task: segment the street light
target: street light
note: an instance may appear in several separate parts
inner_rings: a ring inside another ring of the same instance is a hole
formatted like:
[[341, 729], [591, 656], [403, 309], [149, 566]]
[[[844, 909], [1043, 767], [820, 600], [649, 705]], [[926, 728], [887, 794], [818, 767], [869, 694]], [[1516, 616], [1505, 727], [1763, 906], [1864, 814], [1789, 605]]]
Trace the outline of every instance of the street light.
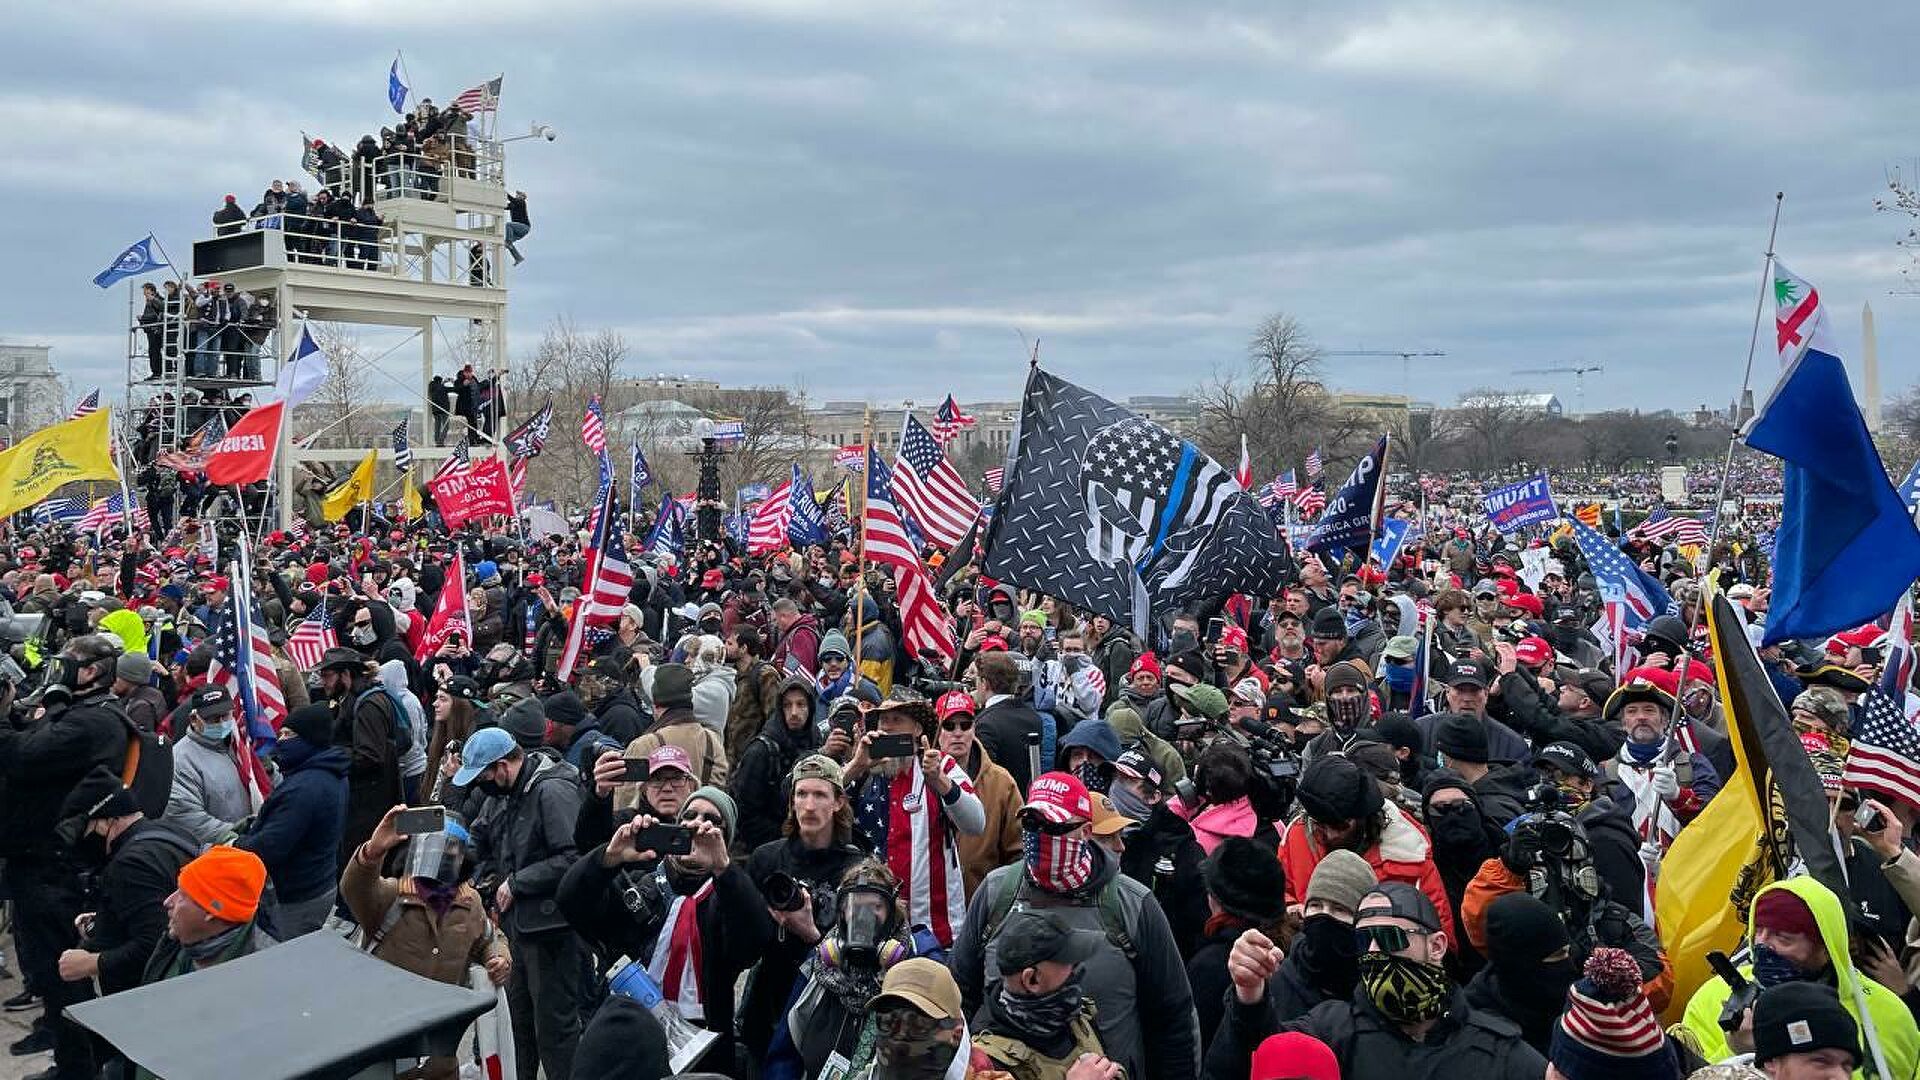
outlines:
[[499, 140], [502, 144], [536, 138], [542, 138], [550, 142], [557, 140], [557, 132], [551, 125], [542, 123], [534, 123], [528, 132], [524, 134], [504, 138]]

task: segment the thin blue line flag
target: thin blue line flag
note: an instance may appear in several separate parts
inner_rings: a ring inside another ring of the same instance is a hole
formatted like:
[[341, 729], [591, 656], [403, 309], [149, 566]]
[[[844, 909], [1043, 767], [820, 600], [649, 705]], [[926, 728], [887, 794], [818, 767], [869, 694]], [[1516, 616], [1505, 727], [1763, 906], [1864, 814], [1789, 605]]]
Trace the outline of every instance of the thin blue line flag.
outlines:
[[1770, 397], [1750, 422], [1742, 438], [1748, 446], [1781, 459], [1784, 465], [1784, 499], [1773, 559], [1773, 593], [1763, 643], [1819, 637], [1858, 626], [1887, 613], [1920, 574], [1920, 537], [1910, 508], [1891, 483], [1857, 405], [1841, 359], [1817, 348], [1807, 347], [1784, 370]]
[[155, 243], [155, 237], [151, 234], [132, 244], [119, 254], [107, 268], [93, 278], [93, 283], [100, 288], [106, 288], [123, 279], [140, 275], [155, 269], [172, 266], [169, 262], [154, 255], [152, 249]]
[[400, 60], [398, 54], [390, 67], [388, 93], [389, 102], [396, 114], [404, 113], [404, 104], [410, 89], [402, 80], [400, 73]]

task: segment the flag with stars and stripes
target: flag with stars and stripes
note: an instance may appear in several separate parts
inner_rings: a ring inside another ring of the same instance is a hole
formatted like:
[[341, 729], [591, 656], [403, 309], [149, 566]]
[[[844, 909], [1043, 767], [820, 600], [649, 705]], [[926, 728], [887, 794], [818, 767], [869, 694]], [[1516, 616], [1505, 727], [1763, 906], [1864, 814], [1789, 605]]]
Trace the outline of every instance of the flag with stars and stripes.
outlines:
[[80, 398], [68, 419], [79, 419], [98, 411], [100, 405], [101, 389], [96, 387]]
[[554, 409], [553, 397], [550, 393], [544, 407], [505, 436], [504, 443], [513, 457], [519, 459], [528, 459], [538, 456], [542, 451], [550, 433]]
[[1324, 474], [1324, 459], [1320, 447], [1316, 446], [1310, 452], [1305, 463], [1305, 472], [1308, 480], [1316, 480]]
[[454, 475], [469, 473], [472, 467], [470, 439], [464, 435], [451, 449], [448, 455], [437, 468], [434, 475], [435, 480]]
[[788, 526], [793, 514], [792, 499], [793, 484], [791, 480], [777, 487], [752, 513], [749, 524], [747, 547], [748, 555], [762, 555], [788, 546]]
[[156, 457], [155, 464], [184, 474], [203, 471], [214, 450], [227, 434], [228, 426], [223, 416], [216, 415], [190, 434], [178, 449], [161, 453]]
[[1235, 591], [1264, 596], [1278, 592], [1293, 570], [1293, 558], [1252, 495], [1235, 483], [1231, 474], [1189, 442], [1118, 405], [1034, 367], [1023, 396], [1016, 450], [996, 510], [984, 531], [982, 574], [1012, 586], [1031, 588], [1144, 632], [1153, 613], [1215, 604]]
[[1643, 522], [1628, 532], [1629, 538], [1649, 540], [1662, 545], [1705, 544], [1709, 537], [1709, 524], [1701, 520], [1672, 514], [1665, 505], [1657, 505]]
[[951, 440], [961, 432], [977, 425], [977, 419], [965, 413], [950, 393], [937, 411], [931, 434], [937, 442], [943, 444]]
[[265, 624], [252, 593], [251, 569], [244, 546], [240, 545], [240, 557], [230, 564], [230, 593], [213, 640], [214, 655], [207, 674], [208, 682], [227, 684], [240, 711], [242, 736], [233, 740], [242, 780], [256, 811], [270, 788], [270, 778], [255, 756], [257, 749], [272, 744], [288, 711], [273, 658]]
[[1326, 496], [1317, 483], [1311, 483], [1297, 490], [1292, 500], [1304, 518], [1310, 518], [1320, 513], [1326, 505]]
[[408, 436], [409, 420], [403, 419], [392, 429], [391, 440], [396, 471], [404, 474], [413, 466], [413, 457]]
[[35, 525], [43, 526], [57, 522], [72, 523], [80, 521], [88, 515], [88, 507], [80, 498], [62, 497], [47, 500], [32, 508], [31, 519]]
[[899, 447], [892, 470], [892, 493], [900, 506], [934, 544], [944, 549], [959, 543], [978, 517], [979, 504], [926, 427], [910, 413], [905, 416]]
[[338, 637], [333, 627], [327, 606], [323, 599], [309, 616], [296, 626], [286, 641], [285, 652], [297, 667], [303, 670], [316, 670], [326, 650], [338, 646]]
[[983, 480], [987, 488], [992, 494], [997, 495], [1003, 490], [1005, 467], [996, 467], [985, 471]]
[[1261, 504], [1266, 507], [1271, 508], [1291, 499], [1298, 493], [1298, 487], [1293, 470], [1288, 470], [1270, 482], [1261, 489], [1258, 497]]
[[[126, 506], [125, 496], [117, 492], [108, 497], [96, 501], [85, 513], [75, 527], [82, 532], [98, 532], [120, 522]], [[146, 531], [152, 526], [146, 508], [136, 502], [130, 511], [134, 528]]]
[[1920, 807], [1920, 696], [1913, 691], [1915, 660], [1913, 637], [1914, 620], [1911, 594], [1903, 594], [1894, 612], [1886, 635], [1883, 670], [1879, 684], [1861, 697], [1842, 783]]
[[1671, 612], [1674, 608], [1673, 600], [1659, 581], [1640, 569], [1603, 534], [1573, 518], [1568, 524], [1576, 543], [1602, 591], [1617, 589], [1624, 598], [1624, 628], [1640, 632], [1653, 617]]
[[862, 519], [863, 541], [867, 560], [893, 568], [903, 641], [910, 653], [916, 656], [931, 653], [948, 662], [957, 654], [951, 625], [919, 555], [919, 549], [893, 497], [898, 484], [891, 484], [886, 466], [869, 451], [866, 500]]
[[305, 519], [296, 515], [293, 519], [287, 531], [288, 538], [296, 542], [304, 541], [308, 536], [309, 528]]
[[621, 531], [609, 524], [614, 518], [610, 489], [603, 489], [588, 547], [584, 553], [586, 569], [582, 584], [582, 594], [576, 604], [567, 640], [555, 678], [563, 682], [571, 676], [585, 647], [585, 631], [591, 626], [611, 624], [617, 621], [624, 606], [630, 598], [634, 579]]
[[592, 453], [604, 459], [607, 453], [606, 431], [602, 406], [599, 396], [595, 394], [589, 401], [583, 418], [581, 431], [584, 444]]

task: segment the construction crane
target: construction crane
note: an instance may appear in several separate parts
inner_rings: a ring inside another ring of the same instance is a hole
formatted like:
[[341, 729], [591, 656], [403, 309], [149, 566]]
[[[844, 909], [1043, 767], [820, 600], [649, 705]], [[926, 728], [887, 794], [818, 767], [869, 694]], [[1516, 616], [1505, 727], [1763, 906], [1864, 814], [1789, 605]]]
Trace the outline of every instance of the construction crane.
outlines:
[[1603, 371], [1603, 367], [1599, 365], [1579, 365], [1548, 368], [1544, 369], [1517, 369], [1512, 374], [1521, 375], [1572, 374], [1576, 382], [1576, 415], [1584, 415], [1584, 376], [1589, 373], [1597, 373]]
[[1443, 357], [1447, 355], [1444, 351], [1415, 351], [1355, 349], [1351, 350], [1324, 350], [1319, 355], [1327, 357], [1399, 357], [1403, 363], [1403, 392], [1411, 404], [1411, 359], [1415, 357]]

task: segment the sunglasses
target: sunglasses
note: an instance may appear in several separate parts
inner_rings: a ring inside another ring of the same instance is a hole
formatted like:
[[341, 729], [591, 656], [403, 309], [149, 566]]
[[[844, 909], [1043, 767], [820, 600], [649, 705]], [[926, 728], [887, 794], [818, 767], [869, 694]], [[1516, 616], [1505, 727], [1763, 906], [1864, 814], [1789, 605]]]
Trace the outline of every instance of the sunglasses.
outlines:
[[1087, 822], [1072, 820], [1061, 822], [1054, 822], [1030, 813], [1023, 816], [1026, 824], [1042, 834], [1053, 836], [1066, 836], [1081, 828]]
[[883, 1035], [893, 1038], [919, 1039], [928, 1037], [937, 1031], [951, 1028], [958, 1022], [952, 1019], [929, 1017], [912, 1008], [885, 1008], [873, 1013], [877, 1030]]
[[1394, 925], [1375, 925], [1364, 927], [1356, 927], [1354, 932], [1358, 951], [1365, 954], [1375, 945], [1381, 952], [1395, 953], [1406, 950], [1415, 936], [1423, 937], [1427, 936], [1425, 931], [1410, 931]]
[[950, 732], [965, 731], [971, 730], [974, 726], [974, 720], [970, 718], [956, 720], [950, 719], [940, 723], [941, 730]]

